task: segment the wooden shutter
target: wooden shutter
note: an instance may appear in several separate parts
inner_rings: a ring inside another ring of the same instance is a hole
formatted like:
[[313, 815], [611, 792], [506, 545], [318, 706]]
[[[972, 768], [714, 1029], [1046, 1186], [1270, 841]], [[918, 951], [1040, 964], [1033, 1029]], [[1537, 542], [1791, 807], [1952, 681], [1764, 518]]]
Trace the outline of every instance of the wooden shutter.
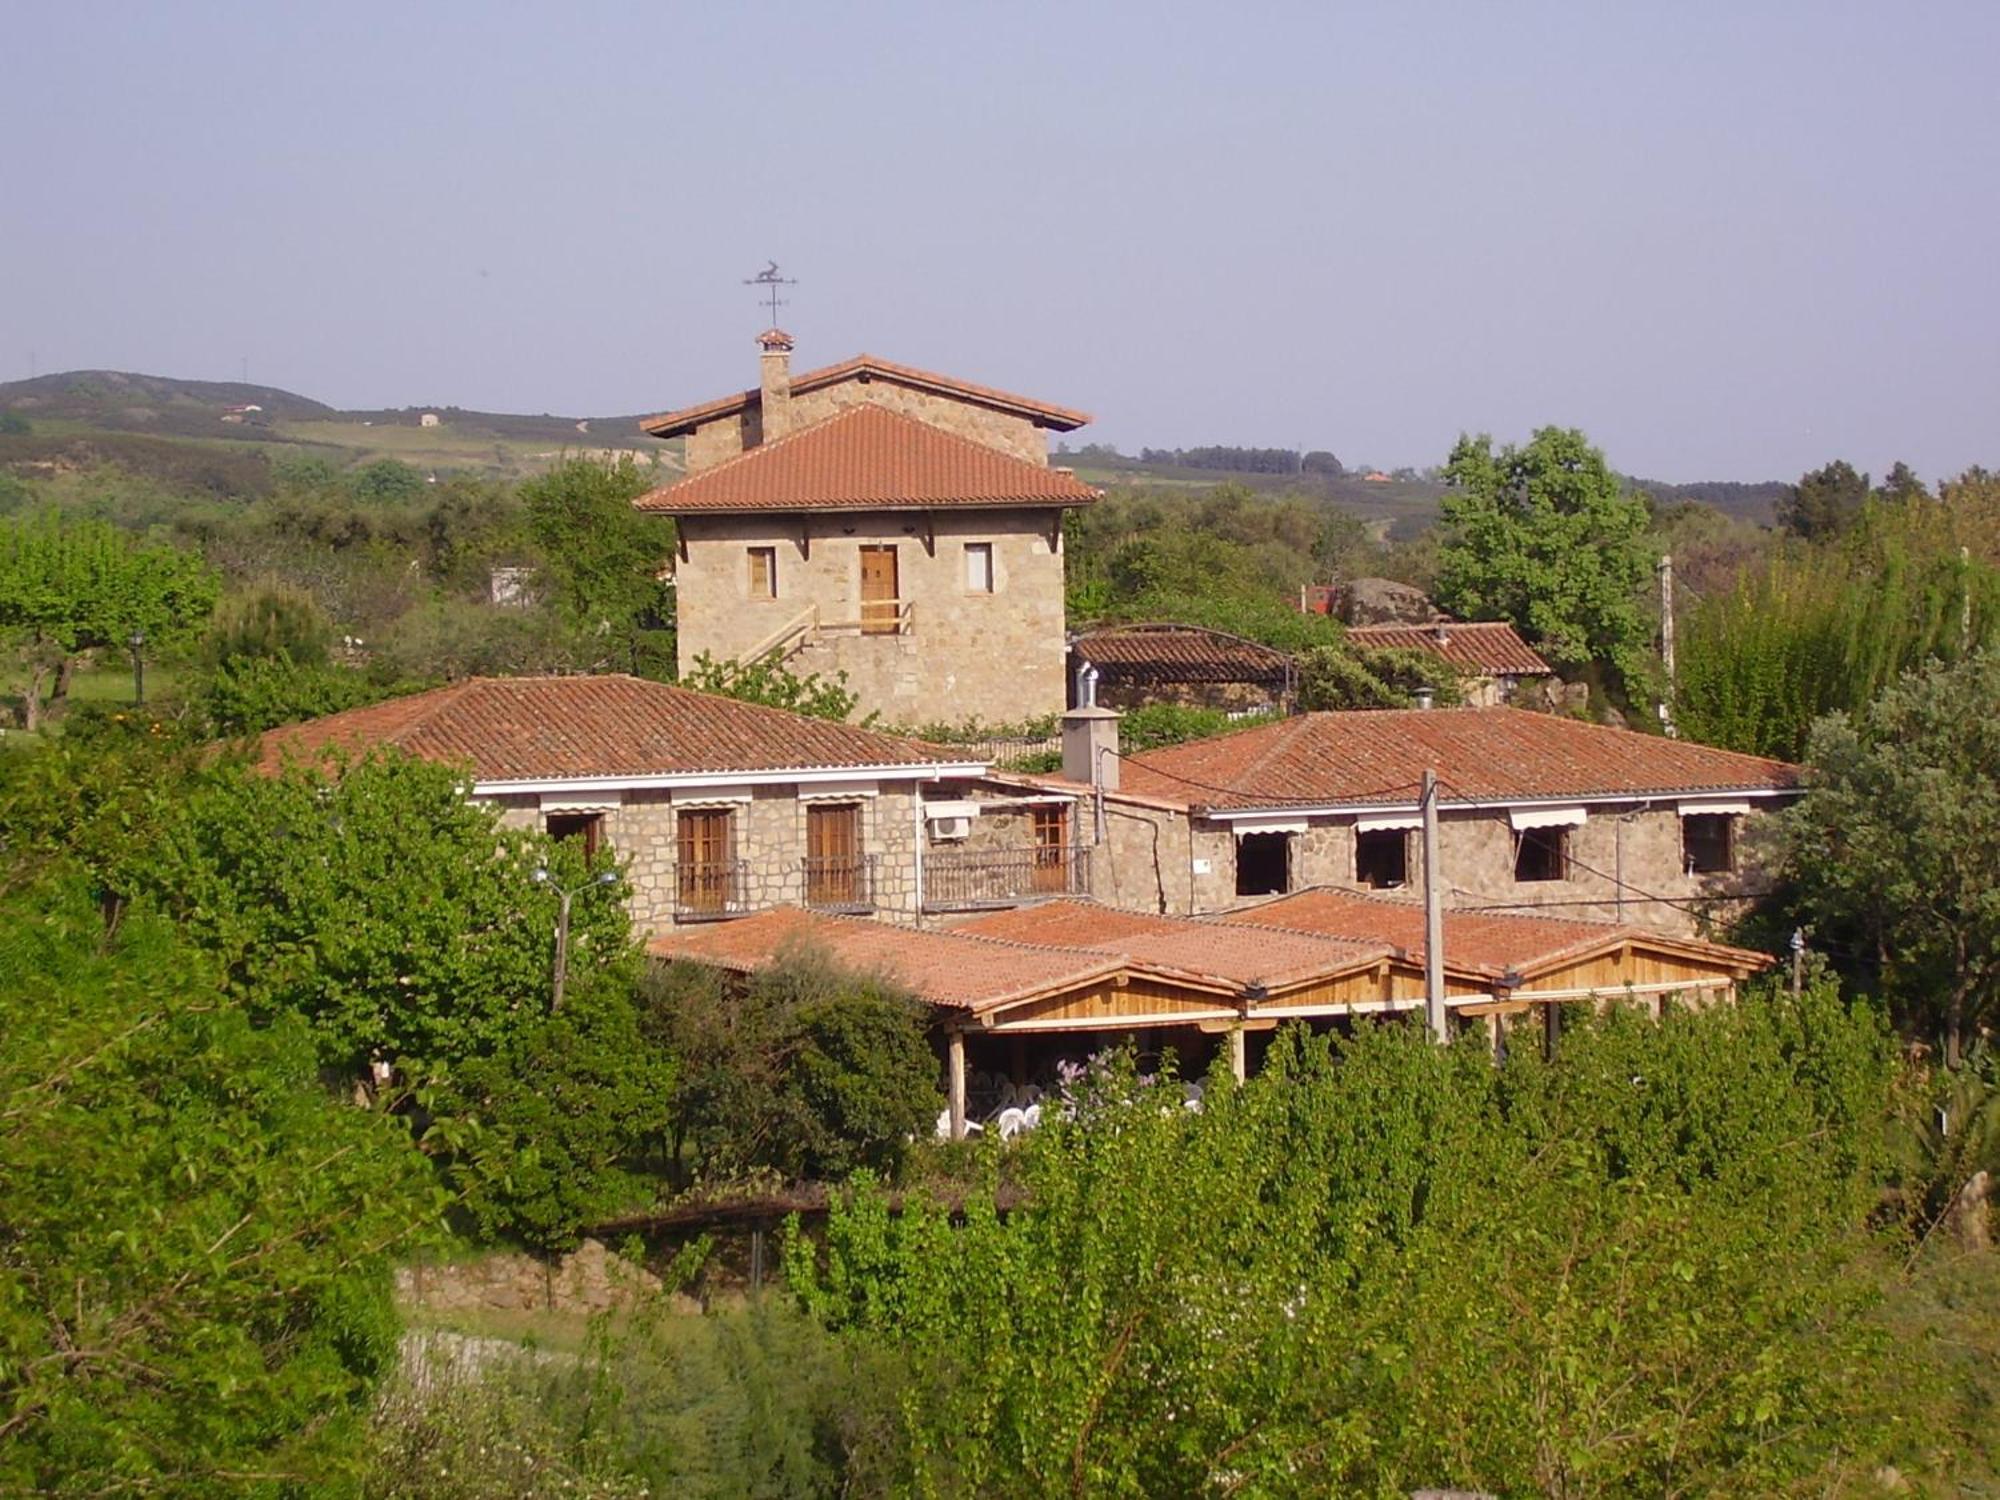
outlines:
[[854, 905], [861, 900], [860, 808], [853, 804], [807, 804], [807, 900], [809, 905]]
[[731, 812], [726, 809], [692, 809], [680, 811], [677, 819], [679, 904], [683, 910], [702, 913], [717, 913], [728, 909], [733, 891], [733, 863], [731, 859]]
[[1035, 844], [1035, 859], [1032, 886], [1036, 892], [1061, 892], [1067, 890], [1066, 849], [1068, 838], [1068, 810], [1062, 807], [1037, 807], [1032, 810], [1032, 821]]
[[861, 625], [863, 634], [895, 634], [898, 628], [899, 587], [897, 549], [894, 545], [860, 547]]

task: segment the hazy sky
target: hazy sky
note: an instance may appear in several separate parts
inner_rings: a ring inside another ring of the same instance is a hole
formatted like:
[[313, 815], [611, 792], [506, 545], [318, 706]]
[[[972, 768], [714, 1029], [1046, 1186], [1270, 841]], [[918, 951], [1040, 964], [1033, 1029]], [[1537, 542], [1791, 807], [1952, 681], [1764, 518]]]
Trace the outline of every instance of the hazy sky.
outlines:
[[2000, 460], [2000, 4], [1749, 0], [1171, 5], [901, 4], [100, 3], [4, 0], [0, 29], [0, 379], [81, 366], [257, 380], [347, 406], [426, 403], [578, 413], [666, 409], [751, 383], [759, 315], [743, 279], [774, 257], [801, 281], [782, 317], [808, 366], [868, 351], [1094, 411], [1092, 437], [1127, 447], [1218, 442], [1330, 448], [1348, 462], [1436, 463], [1462, 428], [1516, 439], [1543, 422], [1583, 426], [1623, 470], [1665, 479], [1787, 477], [1838, 454], [1878, 473], [1901, 456], [1927, 477]]

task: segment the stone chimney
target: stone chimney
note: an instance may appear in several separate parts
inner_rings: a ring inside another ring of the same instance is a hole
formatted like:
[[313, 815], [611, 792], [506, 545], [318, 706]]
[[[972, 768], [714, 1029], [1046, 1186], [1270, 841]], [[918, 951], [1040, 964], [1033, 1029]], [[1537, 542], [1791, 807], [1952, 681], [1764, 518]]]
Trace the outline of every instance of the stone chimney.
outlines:
[[1099, 706], [1095, 700], [1097, 673], [1087, 666], [1078, 674], [1079, 704], [1065, 713], [1061, 721], [1062, 774], [1068, 780], [1095, 785], [1106, 791], [1116, 790], [1119, 783], [1119, 723], [1122, 716], [1117, 711]]
[[789, 362], [794, 345], [791, 336], [773, 327], [759, 336], [760, 358], [760, 442], [770, 442], [784, 437], [791, 429], [791, 392]]

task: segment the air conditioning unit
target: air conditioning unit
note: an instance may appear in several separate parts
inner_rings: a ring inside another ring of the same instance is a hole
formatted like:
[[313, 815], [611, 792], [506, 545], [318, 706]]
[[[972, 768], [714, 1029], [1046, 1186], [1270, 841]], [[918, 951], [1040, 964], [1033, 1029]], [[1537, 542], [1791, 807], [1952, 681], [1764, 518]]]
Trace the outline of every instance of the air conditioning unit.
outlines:
[[965, 840], [969, 837], [971, 818], [963, 816], [948, 816], [931, 819], [931, 830], [934, 839], [940, 842], [955, 842]]

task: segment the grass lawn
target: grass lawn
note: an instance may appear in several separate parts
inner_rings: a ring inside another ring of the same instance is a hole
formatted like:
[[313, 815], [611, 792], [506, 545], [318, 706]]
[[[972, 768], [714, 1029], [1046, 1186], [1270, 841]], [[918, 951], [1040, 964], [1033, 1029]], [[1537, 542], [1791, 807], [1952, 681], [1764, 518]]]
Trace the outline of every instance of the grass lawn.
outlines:
[[[122, 665], [103, 665], [80, 669], [72, 676], [70, 696], [72, 703], [133, 704], [133, 673], [128, 662]], [[0, 673], [0, 726], [6, 727], [9, 738], [19, 736], [21, 700], [26, 686], [26, 675], [18, 671]], [[176, 667], [147, 663], [144, 675], [148, 702], [175, 695], [182, 675]]]

